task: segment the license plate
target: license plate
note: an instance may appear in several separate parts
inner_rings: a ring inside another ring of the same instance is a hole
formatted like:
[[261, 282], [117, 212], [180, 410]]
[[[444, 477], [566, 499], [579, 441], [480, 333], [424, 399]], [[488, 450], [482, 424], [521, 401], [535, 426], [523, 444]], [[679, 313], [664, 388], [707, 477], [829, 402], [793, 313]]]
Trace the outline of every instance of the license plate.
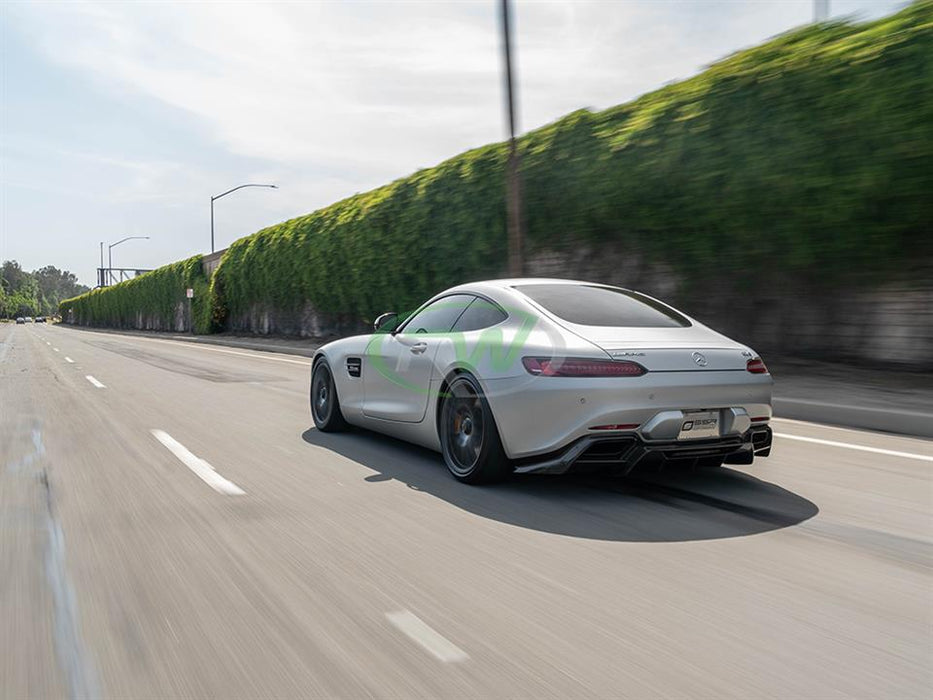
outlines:
[[708, 412], [689, 412], [685, 413], [677, 440], [687, 440], [719, 437], [719, 411], [710, 411]]

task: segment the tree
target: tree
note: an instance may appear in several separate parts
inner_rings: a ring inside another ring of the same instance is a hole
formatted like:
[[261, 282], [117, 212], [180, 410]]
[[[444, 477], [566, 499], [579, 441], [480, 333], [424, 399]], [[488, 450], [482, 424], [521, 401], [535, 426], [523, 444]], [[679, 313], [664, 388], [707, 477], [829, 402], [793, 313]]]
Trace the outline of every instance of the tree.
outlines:
[[8, 293], [12, 293], [19, 289], [28, 273], [23, 270], [17, 261], [11, 260], [6, 260], [0, 267], [0, 276], [6, 283]]
[[12, 317], [18, 316], [50, 315], [55, 313], [61, 300], [87, 292], [89, 288], [78, 283], [77, 276], [68, 271], [64, 271], [52, 266], [46, 266], [31, 273], [24, 270], [17, 261], [7, 260], [0, 267], [0, 316]]
[[50, 265], [37, 270], [32, 273], [38, 284], [40, 303], [44, 313], [50, 314], [56, 311], [61, 300], [82, 294], [90, 289], [86, 286], [79, 284], [76, 275], [68, 271], [64, 271]]

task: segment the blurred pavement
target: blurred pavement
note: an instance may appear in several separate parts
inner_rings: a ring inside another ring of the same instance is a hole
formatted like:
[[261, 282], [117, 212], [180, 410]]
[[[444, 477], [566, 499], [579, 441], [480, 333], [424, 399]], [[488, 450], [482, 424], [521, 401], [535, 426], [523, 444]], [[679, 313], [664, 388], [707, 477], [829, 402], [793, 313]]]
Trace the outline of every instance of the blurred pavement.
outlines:
[[454, 482], [435, 453], [364, 431], [324, 435], [309, 427], [307, 358], [59, 327], [0, 326], [0, 620], [0, 697], [484, 697], [716, 697], [927, 697], [933, 680], [933, 606], [931, 601], [933, 442], [777, 419], [774, 454], [747, 467], [641, 474], [631, 479], [528, 477], [484, 489]]

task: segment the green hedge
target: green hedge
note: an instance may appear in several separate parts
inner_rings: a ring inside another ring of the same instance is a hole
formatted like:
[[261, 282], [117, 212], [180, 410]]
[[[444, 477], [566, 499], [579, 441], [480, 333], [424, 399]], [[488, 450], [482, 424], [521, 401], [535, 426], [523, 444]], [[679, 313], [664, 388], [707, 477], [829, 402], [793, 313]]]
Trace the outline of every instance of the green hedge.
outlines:
[[[687, 283], [713, 269], [752, 279], [802, 273], [832, 285], [855, 276], [880, 278], [931, 255], [933, 164], [933, 4], [923, 1], [883, 20], [861, 24], [836, 23], [807, 27], [721, 61], [693, 79], [668, 86], [628, 104], [596, 113], [582, 110], [523, 137], [520, 142], [528, 239], [531, 250], [619, 240], [673, 264]], [[452, 283], [505, 271], [504, 145], [497, 144], [462, 154], [435, 167], [237, 241], [229, 248], [218, 270], [229, 313], [247, 312], [251, 305], [293, 311], [310, 301], [320, 310], [370, 317], [386, 308], [406, 308]]]
[[255, 304], [268, 308], [299, 311], [308, 301], [323, 312], [368, 316], [387, 306], [407, 308], [427, 295], [483, 270], [496, 269], [504, 254], [504, 200], [502, 180], [503, 151], [498, 145], [476, 150], [368, 193], [355, 196], [309, 215], [264, 230], [233, 243], [223, 257], [215, 275], [215, 285], [223, 288], [223, 300], [230, 313], [248, 312]]
[[206, 333], [211, 331], [211, 307], [209, 281], [203, 271], [202, 256], [198, 255], [186, 260], [166, 266], [114, 286], [98, 289], [61, 302], [60, 311], [62, 318], [83, 325], [123, 328], [144, 328], [156, 330], [176, 330], [176, 314], [182, 308], [187, 330], [186, 290], [191, 287], [194, 291], [191, 310], [195, 332]]
[[[806, 27], [720, 61], [696, 77], [663, 88], [627, 104], [595, 113], [583, 109], [520, 139], [529, 251], [611, 242], [669, 263], [685, 285], [716, 275], [738, 285], [782, 284], [791, 277], [830, 286], [877, 281], [929, 265], [933, 252], [933, 1], [923, 0], [885, 19], [859, 24], [839, 22]], [[213, 279], [213, 319], [218, 327], [257, 308], [296, 313], [309, 304], [322, 312], [368, 318], [387, 308], [407, 309], [434, 292], [461, 281], [499, 275], [505, 271], [504, 143], [468, 152], [390, 184], [236, 241], [225, 254]], [[125, 313], [133, 304], [113, 302]]]

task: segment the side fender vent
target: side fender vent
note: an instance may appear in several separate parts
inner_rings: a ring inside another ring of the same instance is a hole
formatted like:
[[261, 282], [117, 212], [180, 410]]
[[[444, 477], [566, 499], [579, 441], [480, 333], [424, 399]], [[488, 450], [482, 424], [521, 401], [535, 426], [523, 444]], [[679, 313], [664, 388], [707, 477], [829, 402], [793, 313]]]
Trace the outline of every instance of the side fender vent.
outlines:
[[347, 371], [349, 376], [354, 377], [361, 377], [361, 367], [362, 363], [361, 358], [357, 357], [348, 357], [346, 363], [347, 361]]

